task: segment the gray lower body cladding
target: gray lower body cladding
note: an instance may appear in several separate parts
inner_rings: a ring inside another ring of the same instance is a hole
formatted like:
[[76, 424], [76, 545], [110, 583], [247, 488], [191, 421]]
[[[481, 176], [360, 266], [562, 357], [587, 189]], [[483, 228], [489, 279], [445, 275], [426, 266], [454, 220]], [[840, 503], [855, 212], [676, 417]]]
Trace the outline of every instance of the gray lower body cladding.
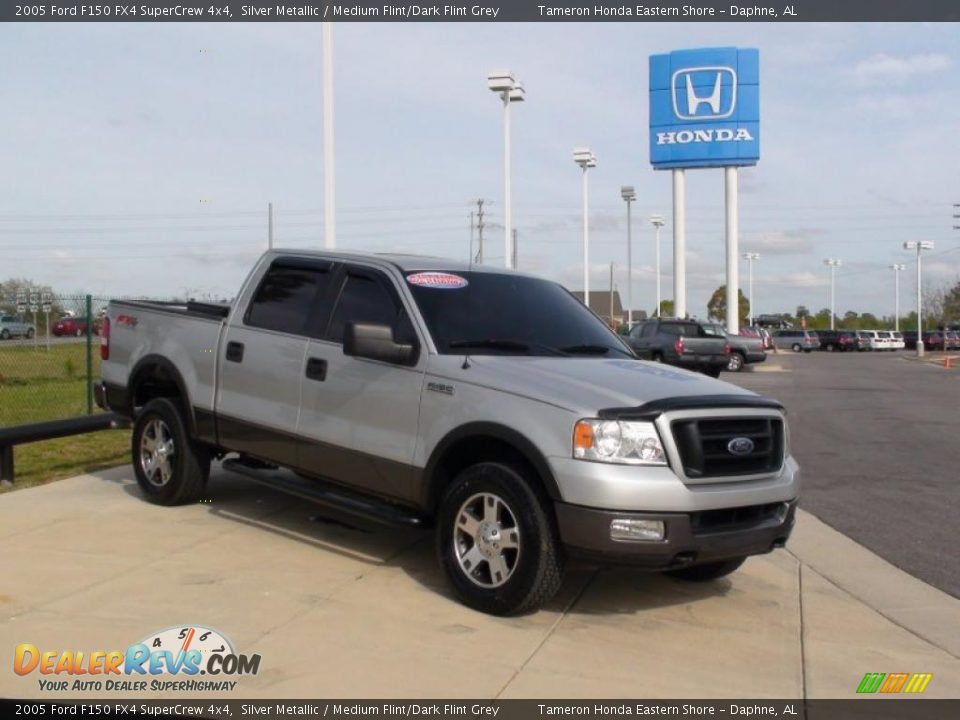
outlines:
[[[604, 565], [628, 565], [654, 570], [672, 569], [702, 563], [767, 553], [785, 544], [794, 526], [797, 500], [762, 505], [687, 513], [610, 511], [561, 503], [554, 504], [561, 539], [571, 555]], [[664, 522], [665, 536], [662, 541], [624, 541], [611, 539], [610, 529], [613, 519], [658, 520]]]

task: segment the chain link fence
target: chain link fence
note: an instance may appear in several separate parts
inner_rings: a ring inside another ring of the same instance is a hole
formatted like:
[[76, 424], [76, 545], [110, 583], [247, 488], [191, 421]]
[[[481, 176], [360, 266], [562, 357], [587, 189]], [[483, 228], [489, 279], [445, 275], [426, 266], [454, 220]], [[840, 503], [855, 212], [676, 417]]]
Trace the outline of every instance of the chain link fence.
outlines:
[[100, 374], [99, 332], [110, 298], [81, 295], [59, 295], [38, 292], [0, 298], [0, 427], [73, 417], [98, 411], [93, 402], [92, 385]]

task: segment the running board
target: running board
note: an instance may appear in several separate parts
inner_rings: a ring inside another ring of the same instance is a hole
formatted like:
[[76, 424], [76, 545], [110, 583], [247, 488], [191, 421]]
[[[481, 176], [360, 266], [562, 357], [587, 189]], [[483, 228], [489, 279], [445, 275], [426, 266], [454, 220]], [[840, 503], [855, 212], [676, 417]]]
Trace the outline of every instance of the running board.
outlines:
[[244, 476], [275, 489], [324, 505], [387, 525], [420, 528], [428, 526], [427, 518], [410, 509], [340, 487], [319, 479], [306, 479], [286, 469], [253, 468], [238, 459], [229, 459], [222, 462], [222, 468]]

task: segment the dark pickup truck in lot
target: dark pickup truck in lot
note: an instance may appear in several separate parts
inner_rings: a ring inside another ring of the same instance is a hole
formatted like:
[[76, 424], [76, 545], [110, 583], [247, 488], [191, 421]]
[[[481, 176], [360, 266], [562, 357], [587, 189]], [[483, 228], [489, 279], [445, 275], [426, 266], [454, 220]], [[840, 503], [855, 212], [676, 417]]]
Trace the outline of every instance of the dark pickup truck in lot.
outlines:
[[725, 327], [718, 323], [704, 323], [703, 326], [706, 332], [710, 335], [726, 339], [730, 346], [726, 370], [732, 372], [739, 372], [745, 365], [766, 361], [766, 354], [763, 337], [751, 335], [734, 335], [727, 332]]
[[719, 377], [721, 371], [727, 367], [730, 357], [731, 347], [725, 335], [721, 337], [708, 333], [700, 323], [694, 320], [659, 318], [654, 318], [632, 328], [626, 339], [631, 348], [642, 358], [699, 371], [713, 377]]

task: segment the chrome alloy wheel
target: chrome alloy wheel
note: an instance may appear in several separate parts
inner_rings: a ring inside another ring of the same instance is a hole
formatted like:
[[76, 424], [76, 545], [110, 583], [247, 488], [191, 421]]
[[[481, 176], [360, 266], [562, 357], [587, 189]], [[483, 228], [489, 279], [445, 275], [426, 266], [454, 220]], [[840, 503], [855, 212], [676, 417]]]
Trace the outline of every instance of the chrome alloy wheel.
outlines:
[[150, 483], [158, 487], [162, 487], [170, 481], [173, 475], [173, 465], [175, 453], [175, 447], [172, 435], [166, 423], [158, 417], [148, 423], [144, 429], [140, 444], [140, 464], [143, 474]]
[[514, 513], [502, 498], [491, 493], [478, 493], [465, 501], [458, 512], [453, 537], [454, 549], [461, 571], [476, 585], [486, 588], [496, 588], [506, 583], [517, 568], [521, 550], [520, 543], [520, 531]]

